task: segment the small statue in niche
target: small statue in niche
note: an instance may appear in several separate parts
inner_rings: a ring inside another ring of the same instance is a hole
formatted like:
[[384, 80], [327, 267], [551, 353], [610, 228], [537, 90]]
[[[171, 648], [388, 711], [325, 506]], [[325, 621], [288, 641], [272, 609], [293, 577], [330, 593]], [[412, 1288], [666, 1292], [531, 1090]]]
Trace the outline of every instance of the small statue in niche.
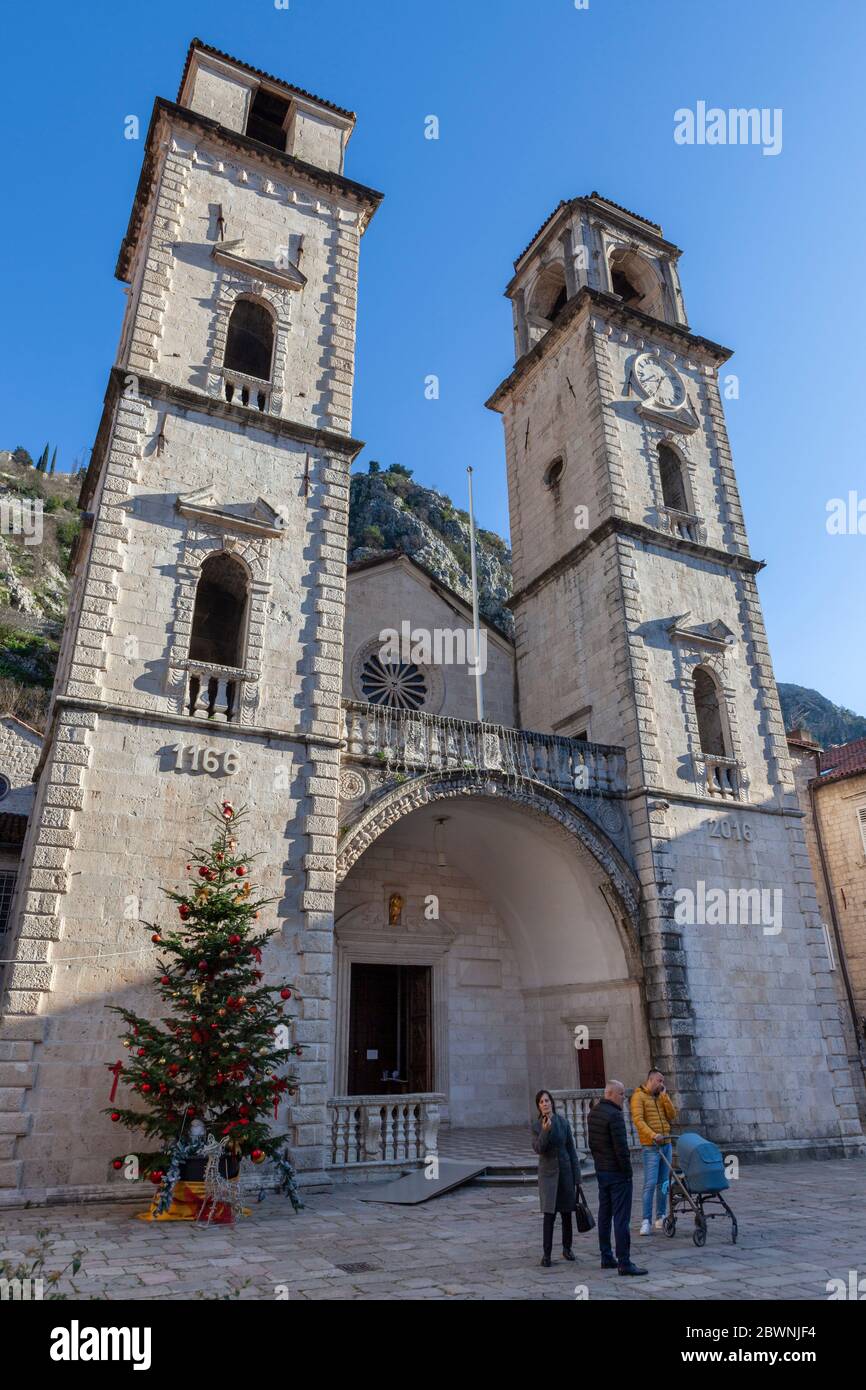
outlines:
[[402, 913], [404, 905], [404, 899], [400, 893], [395, 892], [390, 895], [388, 905], [388, 917], [390, 926], [402, 925]]

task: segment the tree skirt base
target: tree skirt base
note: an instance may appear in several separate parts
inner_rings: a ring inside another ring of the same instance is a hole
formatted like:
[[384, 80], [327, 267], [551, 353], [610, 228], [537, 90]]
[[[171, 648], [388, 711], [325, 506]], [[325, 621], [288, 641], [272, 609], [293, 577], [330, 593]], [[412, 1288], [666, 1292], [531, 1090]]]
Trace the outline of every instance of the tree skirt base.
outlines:
[[[154, 1221], [193, 1221], [214, 1225], [235, 1223], [232, 1205], [218, 1201], [214, 1203], [207, 1197], [204, 1182], [188, 1181], [181, 1179], [175, 1185], [171, 1204], [166, 1211], [159, 1213], [156, 1209], [158, 1199], [156, 1195], [148, 1211], [136, 1213], [138, 1219]], [[250, 1209], [245, 1208], [239, 1213], [245, 1216], [250, 1215]]]

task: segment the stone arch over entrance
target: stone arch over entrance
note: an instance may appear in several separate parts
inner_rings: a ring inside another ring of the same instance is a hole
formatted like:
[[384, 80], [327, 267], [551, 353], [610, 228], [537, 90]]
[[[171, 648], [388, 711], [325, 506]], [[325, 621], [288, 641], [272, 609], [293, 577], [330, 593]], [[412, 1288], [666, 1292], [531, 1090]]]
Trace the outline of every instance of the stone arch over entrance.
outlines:
[[[539, 1085], [572, 1090], [596, 1085], [579, 1049], [631, 1083], [647, 1065], [648, 1048], [642, 965], [638, 934], [639, 893], [632, 869], [601, 828], [565, 795], [539, 784], [489, 771], [453, 770], [386, 785], [346, 829], [338, 852], [332, 1093], [344, 1098], [394, 1088], [436, 1092], [443, 1122], [454, 1126], [523, 1124], [530, 1113], [532, 1096]], [[396, 1013], [388, 988], [410, 989], [419, 971], [427, 973], [420, 1028], [415, 1013], [403, 1013], [390, 1038], [385, 1021]], [[414, 1056], [396, 1051], [402, 1037], [421, 1038]], [[419, 1084], [419, 1056], [428, 1065], [426, 1087]], [[395, 897], [403, 909], [396, 920], [388, 910]], [[371, 1057], [361, 1086], [356, 1075]]]
[[532, 815], [552, 820], [568, 835], [577, 851], [593, 860], [608, 877], [636, 939], [639, 926], [639, 884], [636, 876], [612, 842], [596, 824], [568, 799], [551, 788], [490, 773], [468, 774], [462, 773], [428, 774], [397, 785], [363, 810], [346, 832], [339, 845], [336, 868], [336, 879], [338, 886], [357, 860], [378, 837], [405, 816], [433, 802], [457, 798], [491, 798], [506, 801]]

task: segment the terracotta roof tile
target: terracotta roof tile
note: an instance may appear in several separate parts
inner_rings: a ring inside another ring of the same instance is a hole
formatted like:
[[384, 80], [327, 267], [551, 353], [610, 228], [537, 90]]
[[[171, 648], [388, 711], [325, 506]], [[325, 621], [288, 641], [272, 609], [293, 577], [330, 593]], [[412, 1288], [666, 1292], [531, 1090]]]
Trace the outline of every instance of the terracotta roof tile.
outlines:
[[845, 744], [832, 746], [822, 750], [819, 760], [819, 782], [838, 780], [853, 775], [866, 773], [866, 738], [861, 738]]

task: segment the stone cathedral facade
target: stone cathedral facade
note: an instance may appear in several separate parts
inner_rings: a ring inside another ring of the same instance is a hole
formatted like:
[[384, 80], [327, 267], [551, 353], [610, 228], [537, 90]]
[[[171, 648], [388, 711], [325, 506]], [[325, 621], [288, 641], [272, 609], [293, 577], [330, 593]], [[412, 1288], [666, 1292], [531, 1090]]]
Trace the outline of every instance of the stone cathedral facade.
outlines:
[[15, 960], [3, 982], [0, 1184], [7, 1200], [117, 1192], [105, 1065], [119, 1055], [113, 1002], [148, 1011], [155, 956], [141, 922], [167, 921], [162, 888], [182, 883], [186, 846], [207, 836], [206, 810], [227, 794], [250, 807], [246, 835], [281, 932], [265, 963], [299, 984], [300, 1089], [279, 1114], [306, 1182], [423, 1157], [440, 1127], [523, 1122], [539, 1085], [560, 1090], [575, 1119], [606, 1072], [636, 1085], [652, 1060], [664, 1069], [688, 1121], [743, 1156], [767, 1150], [846, 1153], [862, 1143], [845, 1029], [822, 931], [727, 435], [718, 378], [729, 352], [688, 327], [675, 248], [656, 225], [594, 194], [560, 204], [518, 259], [506, 292], [513, 303], [516, 366], [487, 403], [503, 416], [514, 557], [516, 638], [487, 627], [486, 722], [475, 722], [472, 675], [455, 661], [384, 659], [380, 629], [466, 630], [472, 619], [462, 599], [404, 556], [347, 567], [348, 471], [362, 445], [350, 433], [359, 242], [382, 197], [343, 172], [353, 114], [194, 41], [176, 102], [157, 99], [117, 276], [128, 288], [122, 333], [82, 499], [87, 518], [10, 928]]

